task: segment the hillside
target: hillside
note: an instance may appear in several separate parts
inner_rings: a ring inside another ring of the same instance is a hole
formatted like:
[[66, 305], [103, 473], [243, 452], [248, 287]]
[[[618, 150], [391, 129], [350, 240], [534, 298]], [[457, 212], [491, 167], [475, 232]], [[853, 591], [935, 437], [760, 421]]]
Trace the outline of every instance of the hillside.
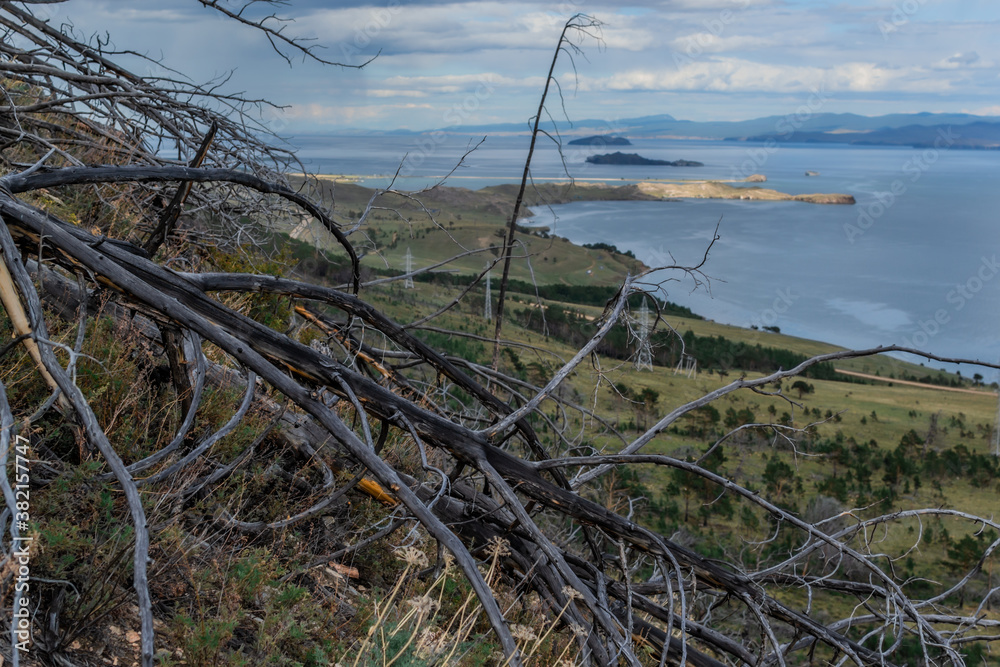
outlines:
[[[692, 413], [652, 440], [646, 451], [685, 460], [703, 455], [721, 437], [726, 443], [714, 451], [711, 469], [810, 518], [851, 509], [861, 517], [937, 505], [970, 512], [995, 503], [1000, 470], [989, 451], [997, 394], [954, 375], [882, 356], [837, 361], [836, 368], [881, 377], [882, 381], [867, 383], [840, 373], [835, 379], [805, 378], [808, 393], [800, 394], [793, 379], [780, 382], [788, 399], [752, 393], [725, 396], [709, 409]], [[721, 557], [747, 540], [763, 541], [743, 558], [759, 564], [773, 562], [793, 541], [765, 542], [773, 526], [765, 515], [716, 494], [677, 472], [655, 468], [631, 475], [624, 469], [618, 482], [627, 495], [646, 499], [633, 507], [640, 521], [712, 557]], [[674, 371], [676, 358], [645, 373], [632, 370], [630, 346], [618, 362], [606, 357], [599, 373], [584, 368], [570, 378], [569, 398], [592, 400], [598, 414], [626, 434], [640, 435], [663, 412], [663, 406], [682, 404], [727, 386], [738, 375], [752, 380], [762, 373], [709, 361], [692, 378]], [[580, 305], [568, 300], [541, 302], [548, 316], [547, 337], [529, 322], [539, 309], [534, 294], [521, 292], [514, 295], [513, 318], [505, 330], [511, 352], [504, 357], [528, 380], [541, 381], [579, 346], [574, 326], [586, 337], [603, 311], [602, 305]], [[926, 531], [920, 558], [905, 561], [906, 575], [954, 581], [949, 565], [967, 538], [980, 545], [973, 531], [950, 518], [928, 515], [923, 521], [903, 520], [880, 540], [879, 549], [901, 554], [912, 544], [914, 529]], [[754, 348], [760, 346], [805, 356], [838, 351], [835, 346], [773, 333], [741, 329], [686, 316], [665, 314], [665, 323], [686, 336], [691, 354], [702, 355], [687, 334]], [[477, 289], [438, 321], [441, 328], [455, 331], [456, 335], [429, 334], [429, 340], [463, 359], [488, 363], [490, 324], [482, 319], [482, 289]], [[413, 289], [390, 288], [375, 301], [400, 317], [421, 318], [461, 293], [438, 282], [417, 283]], [[748, 428], [727, 439], [722, 434], [749, 423], [774, 423], [776, 427]], [[610, 433], [587, 440], [592, 446], [613, 445]], [[931, 383], [964, 386], [970, 393], [954, 392]], [[829, 614], [850, 612], [830, 601]], [[898, 377], [917, 384], [897, 384]]]
[[625, 146], [632, 145], [630, 141], [626, 138], [621, 136], [607, 135], [594, 135], [592, 136], [575, 139], [568, 141], [567, 145], [609, 146]]
[[[377, 210], [372, 210], [366, 220], [367, 237], [357, 243], [364, 265], [379, 271], [403, 271], [407, 250], [411, 252], [413, 269], [417, 269], [455, 259], [436, 270], [450, 273], [479, 274], [487, 262], [496, 261], [503, 228], [510, 214], [516, 192], [515, 186], [503, 185], [475, 191], [453, 187], [434, 188], [419, 195], [419, 202], [395, 195], [382, 196]], [[512, 263], [512, 278], [523, 281], [536, 281], [546, 284], [617, 286], [624, 275], [645, 268], [635, 258], [618, 252], [581, 248], [560, 237], [551, 235], [547, 228], [525, 227], [516, 235], [525, 257]], [[632, 186], [545, 184], [529, 194], [526, 204], [534, 206], [582, 200], [654, 199]], [[357, 219], [366, 208], [374, 191], [360, 186], [319, 179], [318, 196], [330, 196], [335, 187], [337, 212], [346, 219]], [[317, 241], [323, 248], [337, 253], [336, 244], [313, 224], [307, 240]]]
[[[517, 226], [517, 187], [389, 192], [288, 175], [302, 166], [259, 114], [266, 103], [224, 91], [224, 78], [204, 87], [101, 36], [82, 43], [72, 21], [55, 22], [43, 3], [0, 3], [6, 57], [0, 60], [8, 113], [0, 115], [0, 337], [0, 492], [0, 603], [7, 625], [0, 637], [0, 666], [194, 665], [373, 666], [794, 665], [991, 665], [1000, 639], [993, 578], [1000, 542], [993, 510], [1000, 485], [1000, 459], [989, 452], [995, 395], [974, 381], [886, 357], [762, 331], [720, 326], [662, 298], [658, 275], [609, 243], [578, 247], [544, 229]], [[207, 2], [214, 47], [228, 27], [279, 52], [323, 63], [310, 41], [291, 38], [274, 2], [236, 10]], [[639, 188], [561, 184], [527, 189], [526, 206], [578, 200], [650, 198]], [[601, 27], [593, 16], [575, 14], [554, 46], [555, 59]], [[699, 264], [677, 274], [704, 278]], [[159, 25], [178, 14], [155, 10]]]
[[939, 124], [931, 125], [911, 125], [900, 127], [887, 127], [862, 131], [801, 131], [765, 134], [745, 138], [746, 141], [764, 142], [771, 141], [794, 143], [811, 143], [865, 145], [906, 146], [917, 148], [941, 148], [992, 149], [1000, 148], [1000, 123], [976, 121], [963, 124], [959, 126]]

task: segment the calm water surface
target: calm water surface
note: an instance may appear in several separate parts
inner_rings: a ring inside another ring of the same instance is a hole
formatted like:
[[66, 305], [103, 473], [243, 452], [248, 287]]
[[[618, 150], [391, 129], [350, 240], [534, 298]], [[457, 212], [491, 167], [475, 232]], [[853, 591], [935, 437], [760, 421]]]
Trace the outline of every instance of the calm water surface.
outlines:
[[[940, 355], [1000, 360], [1000, 182], [1000, 152], [867, 147], [793, 145], [768, 153], [759, 144], [634, 139], [635, 146], [595, 150], [588, 147], [570, 147], [566, 155], [569, 172], [581, 180], [632, 181], [653, 177], [728, 179], [755, 171], [768, 176], [767, 187], [790, 193], [839, 192], [855, 195], [856, 206], [827, 206], [793, 202], [687, 200], [680, 202], [580, 202], [535, 210], [535, 223], [554, 227], [554, 232], [577, 243], [606, 242], [631, 251], [649, 265], [697, 263], [718, 223], [721, 238], [712, 249], [705, 269], [711, 284], [697, 289], [679, 273], [662, 275], [681, 279], [666, 285], [669, 298], [715, 320], [733, 324], [779, 326], [783, 332], [852, 347], [909, 343]], [[363, 185], [384, 186], [403, 160], [397, 188], [423, 188], [445, 175], [475, 140], [468, 137], [301, 137], [302, 156], [317, 172], [366, 175]], [[449, 185], [473, 188], [518, 181], [527, 147], [526, 137], [489, 137], [449, 179]], [[613, 151], [636, 152], [649, 158], [697, 160], [706, 164], [700, 168], [595, 166], [584, 162], [588, 154]], [[533, 172], [536, 179], [566, 179], [557, 150], [547, 143], [538, 147]], [[989, 379], [997, 379], [997, 373], [980, 371]]]

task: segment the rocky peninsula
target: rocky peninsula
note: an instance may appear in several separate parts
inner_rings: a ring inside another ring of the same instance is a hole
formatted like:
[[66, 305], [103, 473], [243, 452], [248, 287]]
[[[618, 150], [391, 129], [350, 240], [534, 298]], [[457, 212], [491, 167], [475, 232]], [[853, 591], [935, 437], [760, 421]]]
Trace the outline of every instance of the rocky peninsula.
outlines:
[[797, 201], [818, 204], [841, 205], [852, 205], [856, 203], [855, 198], [848, 194], [824, 194], [820, 193], [793, 195], [755, 186], [749, 187], [739, 187], [718, 181], [695, 181], [673, 182], [648, 181], [637, 183], [638, 191], [662, 199], [706, 198], [711, 199], [729, 199], [775, 201]]

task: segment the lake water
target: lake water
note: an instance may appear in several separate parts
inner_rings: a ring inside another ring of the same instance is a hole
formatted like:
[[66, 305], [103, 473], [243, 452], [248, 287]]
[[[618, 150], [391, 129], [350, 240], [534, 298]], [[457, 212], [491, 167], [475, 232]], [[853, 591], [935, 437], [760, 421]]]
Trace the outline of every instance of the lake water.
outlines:
[[[940, 355], [997, 361], [1000, 357], [1000, 198], [1000, 151], [792, 145], [769, 150], [760, 144], [639, 139], [630, 147], [597, 149], [570, 146], [565, 158], [571, 175], [581, 180], [632, 181], [648, 178], [728, 179], [757, 172], [767, 175], [766, 187], [789, 193], [834, 192], [853, 194], [856, 206], [828, 206], [794, 202], [687, 200], [680, 202], [582, 202], [537, 209], [534, 223], [553, 227], [555, 233], [578, 243], [605, 242], [630, 251], [649, 265], [697, 263], [718, 223], [720, 236], [704, 269], [711, 285], [697, 289], [678, 272], [661, 276], [681, 279], [665, 285], [668, 298], [714, 320], [739, 325], [778, 326], [783, 332], [851, 347], [906, 343]], [[473, 140], [468, 137], [385, 136], [377, 137], [299, 137], [304, 161], [321, 173], [364, 174], [366, 186], [385, 186], [407, 153], [396, 187], [407, 189], [425, 187], [446, 174]], [[473, 188], [519, 180], [528, 140], [523, 137], [489, 137], [449, 179], [449, 185]], [[702, 168], [624, 167], [586, 164], [587, 154], [612, 151], [637, 152], [648, 158], [697, 160], [706, 164]], [[546, 140], [537, 149], [533, 172], [536, 180], [566, 179], [558, 152]], [[990, 380], [999, 378], [996, 372], [963, 367], [964, 375], [981, 372]]]

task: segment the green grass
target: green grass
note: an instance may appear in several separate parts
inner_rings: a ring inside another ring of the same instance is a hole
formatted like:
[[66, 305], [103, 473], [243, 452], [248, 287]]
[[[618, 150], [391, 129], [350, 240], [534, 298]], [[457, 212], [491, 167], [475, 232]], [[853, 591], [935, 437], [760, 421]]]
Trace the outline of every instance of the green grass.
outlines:
[[[927, 448], [942, 452], [961, 446], [976, 454], [989, 453], [989, 436], [996, 414], [996, 395], [952, 392], [938, 387], [911, 387], [890, 381], [903, 375], [951, 380], [956, 376], [931, 367], [881, 355], [834, 362], [837, 368], [884, 377], [886, 382], [866, 383], [808, 379], [815, 391], [798, 400], [790, 379], [783, 382], [784, 391], [800, 405], [743, 390], [724, 397], [713, 403], [719, 412], [749, 410], [760, 423], [779, 420], [786, 412], [797, 429], [830, 415], [839, 415], [815, 426], [814, 442], [838, 441], [876, 442], [878, 465], [872, 471], [872, 492], [882, 487], [881, 457], [891, 454], [909, 430], [925, 438], [936, 415], [938, 436]], [[767, 540], [771, 530], [766, 514], [746, 501], [734, 501], [731, 517], [712, 509], [701, 526], [701, 500], [691, 500], [689, 509], [695, 517], [687, 524], [663, 509], [683, 510], [683, 497], [671, 491], [675, 478], [667, 467], [641, 466], [626, 483], [653, 508], [637, 514], [638, 520], [665, 531], [682, 530], [704, 554], [728, 558], [743, 548], [741, 540]], [[671, 368], [657, 367], [652, 371], [636, 372], [630, 363], [601, 358], [600, 376], [590, 364], [582, 364], [566, 383], [566, 394], [574, 401], [587, 405], [622, 428], [644, 419], [637, 405], [614, 398], [611, 383], [625, 383], [635, 395], [647, 388], [658, 394], [655, 418], [730, 382], [741, 374], [733, 370], [725, 377], [702, 371], [693, 380], [673, 373]], [[835, 469], [831, 458], [800, 442], [798, 452], [771, 432], [768, 437], [727, 443], [721, 473], [768, 496], [765, 477], [769, 463], [777, 460], [790, 466], [793, 479], [787, 491], [774, 497], [803, 511]], [[924, 577], [941, 582], [953, 582], [954, 568], [948, 564], [949, 547], [972, 533], [976, 526], [957, 520], [929, 519], [922, 523], [932, 536], [908, 556], [903, 556], [916, 540], [919, 522], [912, 518], [872, 534], [871, 548], [901, 559], [895, 564], [901, 575]], [[851, 495], [843, 505], [860, 516], [874, 516], [888, 509], [943, 507], [990, 515], [997, 506], [998, 483], [977, 485], [958, 475], [922, 479], [918, 489], [910, 478], [901, 482], [888, 508], [876, 502], [877, 497]], [[833, 344], [683, 317], [667, 316], [666, 320], [675, 330], [787, 350], [807, 357], [842, 350]], [[510, 340], [538, 346], [539, 350], [513, 348], [517, 362], [505, 355], [502, 362], [508, 372], [521, 371], [536, 381], [543, 381], [577, 351], [572, 346], [506, 322], [503, 336]], [[393, 317], [407, 321], [429, 314], [459, 294], [456, 287], [418, 282], [413, 290], [396, 285], [370, 291], [364, 296]], [[533, 260], [537, 284], [575, 283], [600, 251], [584, 250], [566, 242], [527, 238], [537, 255]], [[436, 214], [446, 227], [465, 246], [503, 226], [502, 216], [464, 212], [443, 205]], [[482, 291], [467, 295], [461, 303], [434, 324], [490, 338], [493, 325], [482, 320]], [[645, 451], [682, 457], [699, 455], [717, 436], [713, 434], [703, 438], [667, 431], [655, 436]], [[408, 243], [416, 266], [442, 258], [453, 251], [443, 231], [428, 231], [423, 222]], [[437, 334], [433, 341], [437, 347], [486, 360], [490, 355], [489, 343], [471, 343]], [[592, 446], [620, 448], [620, 443], [589, 423], [583, 435]], [[384, 218], [375, 220], [376, 240], [402, 224]], [[763, 546], [744, 549], [747, 559], [778, 558]], [[385, 254], [389, 264], [401, 262], [407, 246], [399, 242]], [[592, 318], [600, 317], [602, 307], [561, 303]], [[461, 274], [477, 272], [483, 262], [478, 259], [454, 265]], [[533, 295], [513, 295], [509, 308], [523, 308], [534, 301]], [[829, 605], [828, 613], [835, 616], [851, 613], [842, 600]], [[788, 603], [803, 604], [800, 591], [778, 592]], [[626, 268], [619, 267], [610, 282], [620, 282]], [[631, 426], [624, 435], [631, 440], [642, 432]], [[584, 425], [572, 420], [568, 430], [577, 434]], [[545, 401], [542, 410], [554, 415], [554, 404]], [[559, 251], [557, 262], [538, 259]], [[551, 435], [540, 426], [541, 436], [552, 444]]]
[[[358, 233], [351, 238], [365, 266], [404, 272], [407, 248], [411, 253], [413, 270], [439, 263], [466, 251], [484, 250], [458, 259], [440, 270], [476, 275], [498, 254], [485, 248], [501, 245], [515, 195], [509, 185], [475, 191], [458, 188], [440, 188], [420, 195], [422, 206], [396, 195], [381, 195], [366, 222], [364, 239]], [[560, 237], [548, 237], [547, 230], [540, 229], [531, 233], [516, 232], [516, 242], [520, 244], [511, 265], [511, 277], [542, 284], [617, 285], [628, 272], [636, 273], [643, 265], [630, 257], [607, 251], [581, 248]], [[335, 201], [335, 218], [348, 222], [356, 220], [375, 191], [350, 184], [337, 183], [334, 190], [329, 182], [321, 182], [321, 190], [327, 204]], [[578, 186], [571, 190], [550, 185], [544, 189], [552, 202], [583, 198], [628, 197], [630, 191], [592, 186]], [[342, 251], [314, 221], [311, 236], [323, 249], [335, 253]], [[280, 231], [289, 232], [297, 220], [278, 225]], [[501, 269], [498, 264], [494, 274], [498, 279]]]

